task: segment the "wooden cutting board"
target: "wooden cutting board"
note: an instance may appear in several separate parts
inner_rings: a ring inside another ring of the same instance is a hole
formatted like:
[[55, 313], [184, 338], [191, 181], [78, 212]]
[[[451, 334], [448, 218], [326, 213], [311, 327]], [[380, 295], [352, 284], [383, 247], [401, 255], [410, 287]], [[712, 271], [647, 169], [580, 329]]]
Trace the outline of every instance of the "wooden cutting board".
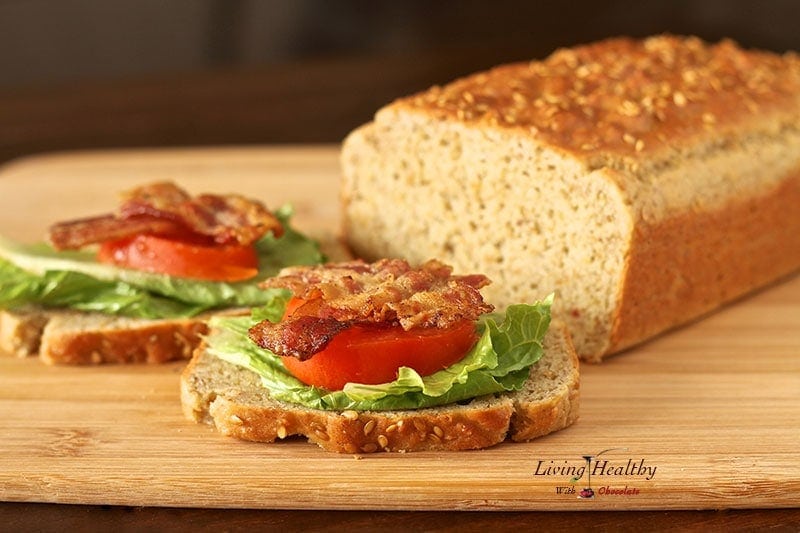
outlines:
[[[530, 443], [506, 444], [476, 452], [352, 455], [332, 455], [298, 439], [270, 445], [239, 442], [182, 418], [177, 384], [181, 365], [77, 368], [45, 366], [34, 358], [0, 357], [0, 499], [8, 501], [211, 507], [371, 509], [573, 509], [677, 509], [799, 506], [800, 498], [800, 277], [795, 276], [727, 307], [713, 315], [598, 365], [583, 365], [581, 419], [572, 427]], [[173, 179], [193, 191], [239, 192], [260, 198], [273, 206], [291, 201], [296, 207], [295, 225], [323, 240], [336, 258], [338, 164], [336, 146], [84, 153], [55, 155], [25, 160], [0, 170], [0, 233], [17, 240], [36, 240], [52, 221], [103, 212], [115, 203], [117, 191], [151, 180]], [[577, 497], [585, 487], [594, 490], [593, 499]]]

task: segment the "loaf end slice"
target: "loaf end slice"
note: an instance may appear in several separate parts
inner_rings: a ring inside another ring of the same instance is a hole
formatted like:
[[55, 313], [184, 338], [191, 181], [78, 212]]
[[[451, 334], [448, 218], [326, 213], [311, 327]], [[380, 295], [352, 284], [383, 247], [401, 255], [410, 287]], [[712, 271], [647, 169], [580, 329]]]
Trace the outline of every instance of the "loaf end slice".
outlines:
[[528, 440], [568, 426], [577, 419], [579, 386], [577, 358], [565, 327], [552, 326], [544, 341], [544, 355], [534, 368], [524, 390], [518, 393], [482, 397], [463, 404], [415, 410], [389, 411], [326, 411], [307, 408], [272, 399], [256, 374], [208, 354], [203, 345], [199, 347], [181, 376], [181, 397], [184, 414], [189, 420], [212, 425], [222, 434], [250, 441], [271, 442], [295, 435], [302, 436], [328, 451], [353, 454], [383, 451], [403, 452], [418, 451], [453, 451], [485, 448], [498, 444], [510, 436], [515, 440]]

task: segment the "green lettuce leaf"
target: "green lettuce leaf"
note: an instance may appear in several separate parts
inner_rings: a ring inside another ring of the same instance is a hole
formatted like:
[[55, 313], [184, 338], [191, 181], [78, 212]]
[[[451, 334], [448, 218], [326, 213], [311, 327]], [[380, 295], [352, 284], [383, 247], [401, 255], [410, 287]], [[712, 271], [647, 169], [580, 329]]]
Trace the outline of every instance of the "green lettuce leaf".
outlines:
[[259, 259], [259, 276], [243, 282], [229, 283], [197, 280], [120, 268], [96, 262], [93, 251], [57, 251], [45, 243], [29, 244], [16, 243], [0, 237], [0, 308], [13, 308], [31, 304], [53, 307], [62, 307], [144, 318], [165, 318], [194, 315], [210, 309], [225, 307], [248, 307], [259, 306], [272, 301], [282, 290], [265, 290], [258, 287], [259, 282], [275, 275], [285, 266], [322, 263], [325, 259], [316, 242], [294, 230], [289, 224], [292, 209], [286, 205], [275, 212], [284, 225], [285, 232], [279, 239], [268, 234], [255, 244]]
[[531, 366], [542, 357], [542, 340], [550, 323], [550, 309], [553, 299], [551, 295], [540, 302], [510, 306], [504, 314], [485, 315], [478, 323], [480, 339], [463, 359], [445, 369], [424, 377], [409, 368], [401, 368], [395, 381], [378, 385], [370, 385], [349, 383], [340, 391], [330, 391], [305, 385], [288, 373], [277, 356], [259, 347], [248, 338], [248, 329], [263, 316], [281, 317], [286, 297], [277, 297], [268, 305], [249, 316], [213, 317], [211, 324], [214, 332], [206, 338], [209, 353], [231, 363], [250, 369], [259, 375], [273, 398], [317, 409], [393, 410], [402, 409], [415, 409], [452, 403], [488, 394], [520, 390], [527, 379]]

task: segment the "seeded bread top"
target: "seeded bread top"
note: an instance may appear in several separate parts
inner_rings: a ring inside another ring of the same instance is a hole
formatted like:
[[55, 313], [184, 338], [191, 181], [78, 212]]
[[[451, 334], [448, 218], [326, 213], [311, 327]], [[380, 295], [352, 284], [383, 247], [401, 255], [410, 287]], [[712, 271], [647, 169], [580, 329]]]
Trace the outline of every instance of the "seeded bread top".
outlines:
[[730, 40], [709, 45], [698, 38], [663, 35], [640, 40], [617, 38], [575, 48], [558, 50], [542, 61], [504, 65], [397, 101], [387, 109], [420, 111], [431, 114], [440, 120], [455, 120], [480, 127], [515, 129], [531, 135], [539, 142], [579, 157], [593, 168], [605, 166], [635, 169], [668, 159], [678, 150], [697, 149], [710, 142], [722, 142], [742, 131], [774, 133], [787, 126], [797, 128], [800, 117], [800, 58], [794, 53], [779, 55], [767, 52], [743, 50]]

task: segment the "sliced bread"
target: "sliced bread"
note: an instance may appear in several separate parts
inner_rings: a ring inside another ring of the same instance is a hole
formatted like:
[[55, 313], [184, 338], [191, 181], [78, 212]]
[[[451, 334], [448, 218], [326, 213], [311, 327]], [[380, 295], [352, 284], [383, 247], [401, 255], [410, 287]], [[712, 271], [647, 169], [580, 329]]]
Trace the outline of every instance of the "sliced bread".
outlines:
[[468, 402], [433, 408], [396, 411], [326, 411], [307, 408], [271, 399], [268, 389], [263, 386], [258, 375], [246, 369], [224, 361], [208, 353], [201, 344], [181, 376], [181, 397], [184, 414], [189, 420], [213, 425], [221, 434], [249, 441], [270, 442], [296, 435], [303, 436], [328, 451], [355, 454], [382, 451], [463, 450], [485, 448], [499, 443], [508, 438], [518, 441], [529, 440], [566, 427], [577, 419], [579, 402], [578, 362], [569, 334], [563, 324], [553, 322], [544, 340], [544, 355], [534, 366], [523, 391], [482, 397]]
[[22, 356], [39, 354], [42, 361], [49, 364], [162, 363], [173, 360], [190, 358], [195, 347], [200, 343], [201, 337], [207, 330], [206, 321], [207, 315], [190, 318], [149, 320], [67, 310], [45, 311], [34, 308], [21, 311], [3, 311], [0, 315], [0, 349], [10, 354]]

